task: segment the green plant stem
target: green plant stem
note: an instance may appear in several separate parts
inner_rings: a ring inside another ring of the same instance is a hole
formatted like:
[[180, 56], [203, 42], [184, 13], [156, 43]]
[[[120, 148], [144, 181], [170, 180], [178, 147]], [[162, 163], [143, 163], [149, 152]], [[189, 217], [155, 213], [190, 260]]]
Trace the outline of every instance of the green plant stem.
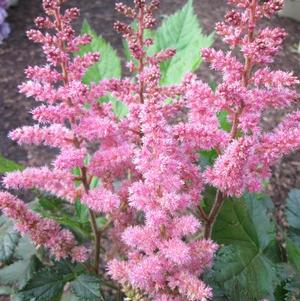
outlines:
[[[101, 244], [101, 233], [98, 228], [96, 220], [96, 216], [93, 210], [89, 209], [90, 222], [93, 233], [95, 245], [94, 250], [94, 271], [98, 276], [99, 274], [100, 254]], [[86, 193], [88, 193], [89, 189], [89, 185], [87, 177], [87, 171], [85, 167], [81, 167], [81, 174], [82, 180], [81, 178]]]
[[95, 245], [94, 248], [94, 271], [98, 276], [99, 274], [100, 254], [101, 244], [101, 236], [100, 234], [97, 226], [95, 213], [90, 209], [89, 208], [90, 221], [93, 233]]

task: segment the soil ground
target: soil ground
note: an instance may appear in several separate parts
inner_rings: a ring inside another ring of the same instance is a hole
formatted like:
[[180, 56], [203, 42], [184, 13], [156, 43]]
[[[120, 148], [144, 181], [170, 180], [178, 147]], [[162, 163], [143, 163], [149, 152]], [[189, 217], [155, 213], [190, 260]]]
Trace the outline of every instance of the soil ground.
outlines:
[[[26, 38], [25, 31], [33, 27], [33, 19], [41, 13], [41, 0], [19, 0], [19, 4], [15, 7], [10, 9], [8, 21], [12, 28], [12, 34], [0, 47], [0, 125], [0, 152], [6, 157], [28, 165], [42, 165], [51, 158], [51, 153], [47, 149], [32, 147], [21, 148], [7, 139], [7, 134], [10, 130], [22, 125], [31, 123], [30, 111], [35, 104], [33, 100], [29, 99], [18, 93], [18, 86], [24, 79], [23, 69], [27, 66], [40, 64], [44, 62], [40, 49]], [[116, 47], [122, 56], [122, 43], [119, 35], [112, 29], [113, 23], [120, 16], [114, 11], [115, 0], [69, 0], [68, 6], [78, 6], [81, 10], [81, 16], [75, 27], [79, 30], [82, 19], [86, 18], [92, 26]], [[300, 188], [300, 152], [295, 152], [285, 158], [275, 166], [269, 189], [270, 193], [275, 201], [280, 202], [284, 199], [290, 189], [296, 187]], [[293, 70], [300, 77], [300, 55], [293, 51], [294, 45], [300, 41], [300, 23], [286, 18], [275, 17], [271, 22], [273, 27], [277, 25], [285, 28], [289, 34], [285, 42], [283, 50], [277, 58], [273, 67], [276, 69]], [[225, 0], [195, 0], [194, 3], [205, 34], [213, 30], [215, 22], [221, 20], [227, 8]], [[162, 0], [161, 8], [158, 19], [162, 19], [164, 15], [172, 13], [184, 4], [186, 0]], [[262, 121], [266, 129], [271, 129], [279, 122], [285, 112], [269, 110]], [[198, 73], [203, 80], [215, 80], [214, 75], [210, 71], [207, 65], [203, 64]], [[220, 49], [224, 47], [221, 41], [217, 39], [214, 46]], [[129, 4], [131, 0], [123, 1]]]

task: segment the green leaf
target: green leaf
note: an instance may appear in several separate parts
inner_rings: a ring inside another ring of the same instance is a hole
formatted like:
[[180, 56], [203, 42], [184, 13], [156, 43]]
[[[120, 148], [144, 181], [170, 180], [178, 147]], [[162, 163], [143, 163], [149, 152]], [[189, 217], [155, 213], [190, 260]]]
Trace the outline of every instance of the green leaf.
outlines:
[[300, 247], [300, 190], [296, 189], [292, 189], [289, 193], [287, 200], [286, 213], [286, 217], [289, 225], [288, 232], [290, 238]]
[[88, 222], [88, 207], [80, 202], [80, 200], [77, 200], [75, 203], [75, 208], [76, 214], [78, 218], [81, 223], [85, 223]]
[[24, 301], [28, 301], [35, 297], [35, 301], [57, 301], [61, 298], [65, 284], [72, 281], [76, 278], [78, 274], [82, 273], [82, 267], [79, 265], [75, 265], [65, 260], [58, 262], [53, 267], [41, 270], [36, 273], [19, 292], [18, 295]]
[[64, 292], [60, 300], [61, 301], [79, 301], [81, 300], [77, 298], [72, 292], [68, 291], [67, 291], [65, 292]]
[[37, 200], [40, 206], [45, 210], [51, 211], [54, 212], [61, 210], [62, 204], [63, 203], [62, 199], [56, 197], [52, 195], [46, 193], [38, 192], [37, 196]]
[[95, 176], [94, 175], [91, 181], [90, 188], [91, 189], [93, 189], [98, 187], [100, 183], [101, 183], [99, 178]]
[[11, 160], [4, 158], [1, 154], [0, 157], [0, 174], [3, 173], [19, 170], [21, 170], [25, 168], [21, 165]]
[[27, 259], [31, 258], [35, 253], [36, 255], [36, 249], [32, 242], [31, 241], [28, 236], [22, 236], [15, 250], [14, 257], [15, 257], [19, 259]]
[[202, 32], [199, 22], [193, 7], [193, 1], [189, 0], [187, 4], [180, 10], [165, 19], [162, 24], [157, 30], [152, 52], [155, 52], [169, 48], [176, 48], [176, 55], [171, 59], [161, 64], [162, 78], [162, 84], [179, 83], [186, 72], [194, 71], [199, 67], [201, 62], [200, 49], [204, 47], [208, 47], [212, 45], [213, 41], [213, 35], [205, 36]]
[[292, 240], [288, 238], [286, 242], [286, 249], [289, 263], [294, 269], [294, 274], [290, 278], [286, 285], [286, 289], [288, 292], [286, 301], [287, 300], [300, 300], [300, 249]]
[[[213, 232], [213, 239], [220, 244], [224, 244], [230, 251], [226, 252], [226, 257], [222, 256], [216, 263], [214, 267], [214, 276], [220, 287], [224, 289], [229, 300], [234, 301], [256, 301], [265, 298], [273, 298], [275, 288], [279, 282], [276, 263], [279, 261], [277, 246], [275, 240], [275, 229], [268, 216], [265, 207], [262, 202], [252, 195], [247, 195], [242, 199], [236, 200], [230, 199], [226, 200], [216, 222]], [[272, 257], [268, 256], [272, 253]]]
[[100, 280], [99, 278], [92, 275], [84, 274], [82, 274], [74, 280], [71, 284], [72, 290], [74, 294], [82, 300], [97, 301], [101, 300], [105, 301], [101, 293], [100, 288]]
[[28, 280], [32, 277], [33, 273], [36, 272], [38, 265], [39, 267], [39, 262], [36, 257], [32, 257], [26, 259], [17, 261], [11, 264], [0, 269], [0, 284], [3, 285], [16, 285], [20, 287], [24, 286]]
[[218, 117], [220, 124], [221, 129], [226, 130], [224, 131], [230, 132], [232, 127], [231, 123], [229, 122], [227, 116], [228, 118], [228, 113], [225, 111], [220, 111], [218, 115]]
[[83, 34], [89, 34], [92, 38], [92, 42], [89, 44], [81, 47], [78, 54], [81, 56], [89, 52], [100, 52], [100, 61], [88, 69], [83, 79], [84, 83], [88, 84], [92, 82], [98, 82], [103, 79], [115, 78], [119, 78], [121, 75], [121, 61], [116, 52], [108, 42], [107, 42], [93, 30], [87, 21], [85, 20], [82, 27], [81, 32]]
[[287, 233], [288, 233], [288, 237], [286, 239], [286, 248], [288, 260], [289, 264], [293, 267], [294, 273], [287, 283], [285, 288], [288, 292], [287, 295], [286, 300], [290, 301], [291, 300], [300, 301], [300, 221], [299, 223], [300, 215], [300, 189], [294, 189], [289, 192], [286, 204], [286, 217], [289, 225]]
[[20, 238], [20, 234], [14, 229], [13, 225], [10, 221], [3, 217], [2, 217], [1, 221], [0, 232], [0, 261], [8, 261], [12, 256], [15, 250]]
[[291, 239], [287, 239], [287, 246], [286, 248], [289, 262], [294, 266], [296, 270], [299, 274], [300, 276], [300, 249], [296, 244], [295, 245]]
[[127, 116], [128, 112], [128, 108], [125, 104], [118, 100], [114, 99], [112, 100], [113, 106], [113, 111], [119, 120]]
[[31, 298], [35, 298], [35, 301], [52, 301], [62, 295], [65, 283], [63, 280], [63, 276], [64, 275], [53, 269], [45, 269], [47, 270], [42, 270], [35, 274], [33, 278], [31, 278], [24, 288], [18, 294], [25, 300], [23, 301], [31, 300]]
[[[47, 198], [40, 198], [42, 199], [37, 198], [37, 202], [33, 209], [44, 217], [50, 219], [54, 220], [64, 227], [66, 227], [76, 234], [78, 239], [84, 240], [89, 238], [91, 232], [90, 227], [88, 220], [84, 215], [84, 205], [81, 205], [78, 200], [75, 204], [75, 209], [73, 206], [68, 208], [68, 204], [65, 206], [61, 206], [64, 204], [59, 201], [56, 204], [56, 199], [54, 198], [52, 203], [52, 196]], [[78, 218], [78, 214], [81, 214], [81, 218]], [[81, 212], [79, 213], [79, 209]]]
[[217, 151], [213, 149], [214, 150], [204, 151], [200, 151], [199, 156], [199, 162], [200, 166], [204, 171], [208, 166], [212, 166], [213, 165], [215, 161], [218, 156]]
[[60, 216], [62, 217], [51, 215], [43, 214], [43, 216], [54, 220], [63, 226], [69, 229], [76, 234], [78, 238], [82, 239], [82, 240], [91, 238], [90, 237], [90, 227], [88, 223], [86, 222], [75, 220], [77, 219], [67, 215]]

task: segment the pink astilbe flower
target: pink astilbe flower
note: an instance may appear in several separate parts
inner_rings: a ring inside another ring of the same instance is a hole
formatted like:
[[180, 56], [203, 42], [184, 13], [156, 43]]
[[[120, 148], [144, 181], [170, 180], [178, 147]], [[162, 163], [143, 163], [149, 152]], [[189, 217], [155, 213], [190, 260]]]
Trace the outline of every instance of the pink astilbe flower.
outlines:
[[87, 150], [83, 148], [82, 149], [70, 148], [65, 148], [67, 149], [62, 149], [60, 156], [59, 154], [58, 156], [53, 164], [56, 169], [64, 170], [65, 169], [69, 170], [76, 167], [83, 168], [84, 166], [84, 159], [86, 158], [87, 154]]
[[102, 187], [99, 188], [97, 188], [90, 190], [87, 194], [83, 195], [81, 201], [94, 211], [96, 212], [100, 212], [109, 213], [120, 206], [120, 201], [117, 195], [113, 194], [111, 191], [107, 190]]
[[300, 138], [299, 134], [300, 128], [300, 111], [295, 111], [295, 112], [288, 114], [284, 120], [279, 124], [277, 128], [271, 132], [263, 135], [260, 144], [256, 146], [258, 156], [263, 156], [261, 163], [263, 163], [267, 166], [274, 163], [284, 155], [285, 155], [292, 151], [299, 149], [300, 145]]
[[241, 196], [243, 192], [247, 187], [247, 177], [249, 176], [249, 172], [247, 164], [249, 158], [251, 154], [252, 139], [242, 138], [230, 143], [225, 152], [222, 156], [219, 156], [214, 165], [213, 169], [210, 168], [206, 170], [205, 177], [206, 181], [207, 181], [222, 191], [224, 191], [230, 195], [234, 195]]
[[30, 126], [25, 126], [16, 130], [12, 131], [9, 135], [11, 139], [18, 142], [18, 144], [31, 144], [38, 145], [43, 144], [49, 146], [55, 147], [68, 146], [72, 145], [73, 134], [70, 130], [63, 126], [59, 124], [53, 124], [48, 127], [39, 127], [38, 125]]
[[206, 301], [207, 299], [212, 297], [212, 291], [204, 282], [200, 280], [196, 277], [190, 274], [188, 274], [184, 272], [179, 272], [176, 276], [172, 277], [170, 277], [170, 285], [173, 289], [177, 288], [179, 292], [189, 300], [194, 301]]
[[69, 172], [62, 170], [57, 169], [53, 171], [46, 167], [40, 168], [27, 168], [23, 171], [17, 171], [9, 173], [4, 177], [3, 182], [6, 188], [21, 189], [32, 189], [34, 188], [46, 191], [61, 198], [64, 198], [71, 202], [74, 202], [76, 198], [80, 195], [81, 191], [81, 187], [76, 187], [74, 182], [74, 178]]
[[[193, 77], [187, 76], [183, 84], [166, 88], [159, 85], [160, 73], [158, 66], [161, 60], [166, 60], [176, 53], [172, 50], [148, 58], [136, 36], [150, 24], [154, 22], [153, 18], [148, 16], [144, 17], [142, 12], [148, 11], [152, 12], [149, 7], [155, 2], [136, 1], [136, 13], [139, 17], [139, 32], [135, 32], [128, 24], [116, 23], [116, 29], [121, 32], [128, 41], [132, 55], [139, 61], [136, 65], [131, 65], [131, 70], [139, 70], [137, 78], [139, 106], [129, 106], [129, 120], [134, 113], [136, 124], [141, 128], [136, 139], [140, 139], [139, 144], [134, 150], [133, 164], [140, 177], [129, 187], [129, 206], [144, 213], [144, 221], [139, 225], [128, 227], [123, 233], [122, 238], [128, 249], [126, 262], [114, 260], [109, 263], [109, 275], [123, 285], [129, 285], [141, 291], [154, 300], [199, 300], [205, 300], [211, 297], [211, 290], [199, 280], [198, 287], [183, 285], [179, 288], [178, 274], [185, 273], [187, 282], [189, 277], [196, 283], [196, 279], [212, 262], [212, 255], [202, 255], [211, 260], [203, 261], [197, 271], [190, 265], [191, 261], [192, 243], [190, 239], [201, 227], [199, 222], [187, 211], [198, 206], [200, 195], [204, 185], [197, 162], [196, 150], [201, 147], [209, 149], [221, 143], [227, 144], [227, 135], [218, 129], [219, 124], [215, 114], [218, 107], [217, 99], [215, 105], [207, 109], [206, 104], [216, 98], [209, 87], [201, 83], [194, 82]], [[194, 88], [186, 100], [178, 100], [178, 96], [182, 96], [192, 84]], [[195, 121], [195, 127], [180, 120], [186, 120], [187, 111]], [[203, 248], [199, 250], [213, 254], [217, 247], [212, 242], [209, 248]], [[167, 98], [171, 98], [174, 102], [169, 107], [164, 103]], [[204, 104], [199, 104], [197, 100], [202, 100]], [[191, 105], [188, 100], [195, 100]], [[211, 119], [215, 122], [209, 126]], [[192, 140], [196, 138], [196, 143]]]
[[[32, 126], [25, 126], [11, 132], [8, 137], [20, 144], [44, 145], [58, 149], [59, 153], [52, 163], [52, 167], [27, 168], [23, 171], [10, 173], [5, 176], [3, 181], [6, 188], [19, 189], [37, 189], [73, 203], [80, 200], [89, 207], [94, 235], [98, 231], [95, 219], [99, 215], [108, 213], [117, 218], [128, 214], [132, 218], [132, 211], [126, 207], [124, 195], [128, 195], [128, 188], [131, 182], [128, 178], [129, 173], [133, 180], [137, 175], [131, 162], [133, 151], [132, 141], [128, 141], [128, 123], [119, 121], [112, 111], [112, 103], [100, 104], [99, 98], [115, 91], [122, 91], [120, 81], [115, 86], [114, 79], [88, 85], [82, 82], [82, 78], [89, 67], [100, 59], [99, 53], [87, 53], [81, 57], [73, 55], [82, 46], [91, 43], [91, 37], [87, 35], [77, 36], [70, 23], [79, 17], [79, 10], [75, 8], [65, 9], [61, 7], [64, 1], [52, 0], [43, 0], [43, 7], [47, 16], [38, 18], [34, 21], [38, 29], [32, 29], [27, 32], [29, 39], [41, 45], [46, 57], [47, 63], [43, 66], [28, 67], [25, 72], [28, 80], [19, 87], [21, 93], [36, 100], [39, 105], [32, 110], [33, 119], [38, 123]], [[115, 239], [121, 241], [120, 236], [124, 228], [133, 223], [133, 219], [123, 217], [120, 222], [116, 222]], [[87, 259], [82, 249], [74, 246], [74, 256], [83, 259]], [[133, 83], [129, 84], [127, 90], [124, 82], [124, 91], [129, 94], [138, 87]], [[56, 238], [52, 230], [48, 237], [49, 242], [60, 239], [61, 235]], [[71, 232], [61, 232], [65, 236], [66, 244], [71, 238]], [[99, 187], [91, 190], [93, 178], [99, 182]], [[95, 263], [95, 270], [99, 269], [99, 253]], [[121, 194], [124, 205], [118, 212], [121, 203]], [[116, 176], [120, 184], [115, 186]]]
[[203, 58], [211, 64], [212, 68], [222, 71], [224, 75], [223, 80], [218, 86], [215, 93], [219, 100], [221, 109], [227, 113], [228, 120], [233, 124], [229, 139], [226, 144], [221, 145], [218, 150], [220, 156], [216, 160], [214, 166], [206, 170], [205, 175], [206, 182], [217, 188], [225, 195], [232, 195], [241, 196], [245, 190], [252, 191], [257, 191], [261, 189], [261, 182], [270, 176], [270, 167], [285, 154], [294, 150], [299, 149], [300, 145], [297, 137], [300, 133], [299, 126], [298, 114], [288, 116], [277, 129], [270, 133], [265, 133], [260, 124], [262, 115], [267, 107], [284, 108], [295, 102], [298, 97], [294, 86], [299, 83], [298, 79], [291, 73], [271, 69], [260, 64], [272, 63], [275, 54], [280, 50], [282, 42], [286, 35], [285, 31], [279, 28], [258, 28], [257, 24], [259, 20], [265, 16], [269, 17], [282, 8], [283, 1], [272, 0], [261, 3], [256, 0], [246, 1], [232, 0], [229, 2], [238, 7], [226, 15], [225, 22], [217, 24], [217, 31], [232, 48], [239, 47], [244, 55], [244, 66], [232, 53], [225, 55], [224, 53], [209, 49], [202, 50]]
[[84, 262], [88, 256], [88, 250], [83, 246], [78, 246], [73, 235], [69, 230], [63, 229], [54, 221], [42, 218], [37, 214], [28, 209], [27, 205], [25, 205], [23, 201], [8, 193], [4, 192], [0, 192], [0, 208], [6, 216], [14, 220], [17, 228], [22, 234], [28, 234], [33, 242], [37, 245], [42, 245], [49, 249], [51, 253], [57, 260], [68, 257], [75, 261]]
[[218, 71], [222, 71], [225, 80], [228, 81], [233, 81], [233, 82], [237, 80], [241, 77], [243, 69], [243, 67], [242, 63], [237, 60], [238, 59], [234, 57], [231, 52], [225, 53], [221, 50], [217, 51], [213, 49], [206, 48], [202, 50], [202, 55], [203, 59], [211, 64], [211, 68]]
[[76, 117], [76, 113], [77, 113], [75, 108], [72, 108], [67, 105], [63, 103], [56, 106], [48, 106], [42, 105], [32, 110], [31, 112], [33, 116], [33, 119], [37, 121], [41, 124], [51, 124], [53, 123], [58, 124], [62, 124], [67, 120], [73, 119]]

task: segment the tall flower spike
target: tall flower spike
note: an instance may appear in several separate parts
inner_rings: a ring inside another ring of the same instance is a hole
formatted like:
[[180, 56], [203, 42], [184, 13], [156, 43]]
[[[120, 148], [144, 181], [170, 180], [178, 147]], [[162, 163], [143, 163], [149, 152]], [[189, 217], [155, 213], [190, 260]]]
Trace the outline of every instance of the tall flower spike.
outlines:
[[[146, 53], [148, 42], [144, 41], [143, 29], [154, 26], [153, 11], [158, 5], [158, 1], [136, 1], [135, 13], [138, 21], [137, 31], [128, 25], [117, 23], [117, 28], [127, 40], [133, 57], [137, 59], [132, 69], [137, 73], [136, 80], [138, 87], [139, 105], [130, 107], [130, 115], [136, 116], [140, 130], [138, 137], [140, 141], [134, 152], [134, 166], [141, 176], [131, 186], [129, 190], [129, 206], [134, 209], [142, 211], [145, 218], [144, 222], [132, 227], [128, 227], [123, 233], [122, 238], [128, 248], [127, 261], [112, 260], [109, 264], [109, 272], [113, 279], [118, 281], [125, 287], [131, 287], [135, 290], [142, 292], [152, 300], [205, 300], [212, 296], [211, 289], [198, 279], [204, 269], [210, 265], [217, 246], [212, 241], [207, 241], [207, 249], [198, 247], [203, 257], [208, 259], [200, 265], [192, 265], [192, 256], [196, 248], [190, 239], [202, 226], [186, 209], [193, 209], [197, 206], [199, 199], [199, 194], [203, 188], [203, 181], [196, 163], [195, 146], [190, 147], [192, 134], [185, 134], [197, 129], [187, 129], [173, 117], [177, 114], [184, 116], [186, 102], [178, 99], [186, 90], [187, 83], [170, 87], [161, 87], [159, 65], [161, 61], [170, 59], [175, 53], [173, 49], [165, 50], [150, 57]], [[203, 90], [208, 102], [213, 96], [208, 86], [199, 84], [199, 93], [195, 92], [190, 98], [195, 94], [200, 98]], [[214, 134], [202, 127], [197, 131], [208, 138], [206, 144], [210, 148]], [[191, 115], [195, 120], [200, 115], [205, 106], [198, 109], [191, 105]], [[172, 98], [172, 104], [166, 106], [165, 99]], [[206, 121], [213, 118], [213, 109]], [[214, 129], [218, 130], [216, 118]], [[187, 285], [192, 278], [193, 284]], [[119, 3], [118, 10], [123, 6]], [[199, 125], [201, 121], [197, 120]]]
[[[95, 243], [94, 257], [95, 273], [99, 268], [99, 243], [98, 226], [95, 220], [98, 214], [111, 214], [118, 218], [127, 214], [126, 206], [118, 211], [121, 204], [120, 197], [124, 202], [124, 187], [129, 187], [127, 175], [131, 173], [133, 180], [136, 175], [130, 162], [133, 151], [132, 141], [128, 140], [128, 123], [119, 121], [112, 112], [112, 104], [99, 104], [98, 99], [108, 93], [113, 93], [115, 89], [123, 92], [121, 84], [115, 85], [114, 80], [101, 82], [90, 86], [82, 83], [82, 78], [88, 68], [100, 59], [99, 53], [88, 53], [81, 57], [74, 56], [81, 46], [90, 43], [91, 37], [87, 35], [77, 36], [70, 23], [79, 16], [79, 10], [75, 8], [63, 9], [62, 4], [66, 1], [54, 0], [43, 0], [43, 6], [46, 16], [36, 18], [35, 23], [38, 28], [27, 31], [29, 39], [40, 44], [46, 56], [47, 65], [28, 67], [25, 72], [28, 80], [20, 86], [20, 92], [29, 97], [33, 97], [39, 104], [32, 112], [33, 117], [37, 124], [16, 129], [9, 134], [10, 138], [21, 144], [45, 145], [59, 150], [59, 153], [52, 163], [52, 167], [27, 168], [21, 172], [8, 173], [3, 180], [6, 188], [21, 189], [37, 189], [44, 191], [73, 203], [79, 199], [89, 207]], [[50, 248], [57, 258], [64, 257], [63, 250], [54, 251], [54, 248], [62, 248], [63, 235], [67, 245], [73, 243], [72, 232], [61, 229], [56, 224], [30, 213], [26, 215], [26, 224], [31, 217], [42, 226], [49, 225], [49, 234], [45, 240], [39, 240], [39, 233], [33, 235], [33, 240], [38, 240], [38, 243]], [[82, 259], [87, 259], [80, 248], [74, 247], [67, 255], [74, 253], [74, 258], [82, 255]], [[116, 223], [122, 229], [132, 223], [131, 219], [123, 217], [122, 221]], [[131, 95], [132, 90], [137, 89], [136, 85], [123, 83], [127, 95]], [[98, 175], [100, 186], [90, 191], [91, 182]], [[114, 238], [119, 242], [121, 231], [116, 229]], [[115, 186], [116, 178], [120, 181], [125, 181], [126, 185]], [[114, 159], [118, 151], [122, 151], [122, 158], [118, 158], [118, 163]], [[81, 172], [76, 178], [72, 172], [75, 168]], [[105, 154], [111, 154], [110, 158], [106, 159]], [[56, 242], [54, 230], [58, 233]], [[33, 228], [31, 232], [36, 233], [37, 229]], [[19, 199], [16, 206], [21, 207]], [[53, 245], [49, 246], [50, 241]]]
[[[232, 0], [229, 2], [237, 7], [225, 15], [225, 22], [217, 24], [216, 29], [226, 43], [233, 47], [239, 47], [244, 57], [244, 67], [232, 53], [225, 54], [211, 49], [202, 50], [203, 58], [210, 63], [213, 68], [223, 72], [223, 82], [219, 83], [216, 92], [216, 96], [220, 101], [221, 109], [228, 113], [228, 119], [232, 125], [231, 138], [228, 144], [223, 144], [219, 150], [220, 155], [215, 162], [214, 166], [205, 172], [206, 181], [217, 188], [225, 195], [233, 195], [240, 196], [245, 190], [254, 191], [260, 190], [262, 180], [270, 176], [270, 166], [283, 155], [300, 147], [297, 138], [292, 142], [292, 138], [300, 134], [298, 118], [287, 117], [288, 126], [284, 126], [285, 122], [273, 133], [264, 133], [260, 123], [262, 114], [267, 107], [283, 108], [293, 103], [298, 97], [294, 87], [300, 82], [293, 74], [281, 71], [274, 71], [260, 64], [272, 63], [274, 57], [279, 50], [286, 35], [285, 30], [278, 28], [259, 28], [258, 21], [264, 16], [270, 17], [282, 7], [283, 1], [265, 1], [261, 3], [256, 0], [238, 1]], [[281, 135], [283, 126], [285, 130], [285, 140]], [[281, 147], [284, 140], [285, 147]]]

